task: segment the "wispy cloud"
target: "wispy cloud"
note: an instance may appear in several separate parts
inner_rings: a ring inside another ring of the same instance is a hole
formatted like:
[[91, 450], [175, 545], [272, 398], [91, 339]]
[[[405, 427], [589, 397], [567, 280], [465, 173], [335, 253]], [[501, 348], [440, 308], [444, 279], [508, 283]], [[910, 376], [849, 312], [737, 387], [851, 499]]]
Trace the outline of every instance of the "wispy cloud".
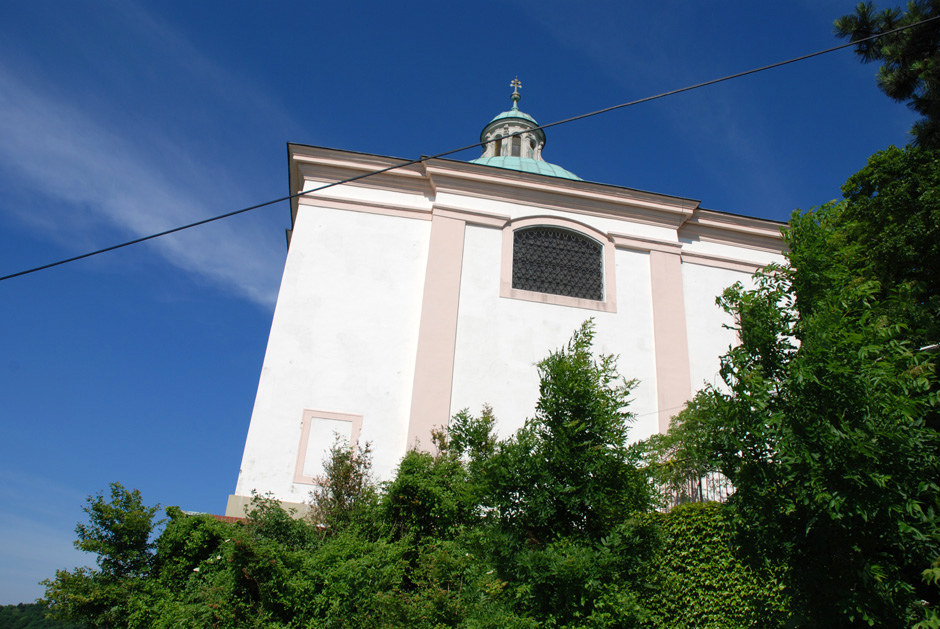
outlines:
[[[2, 208], [79, 252], [87, 247], [113, 244], [113, 228], [129, 236], [140, 236], [198, 220], [261, 200], [226, 167], [226, 147], [208, 130], [203, 137], [148, 120], [148, 111], [121, 118], [95, 105], [95, 99], [70, 88], [41, 66], [12, 69], [0, 63], [0, 171], [7, 173], [7, 193], [38, 200], [30, 209]], [[276, 228], [259, 230], [260, 219], [252, 217], [221, 222], [154, 241], [154, 247], [167, 261], [213, 284], [267, 307], [273, 306], [284, 258], [283, 232]], [[292, 126], [287, 117], [277, 106], [202, 55], [177, 34], [141, 10], [125, 4], [125, 21], [152, 44], [172, 53], [163, 72], [188, 74], [192, 83], [200, 86], [199, 99], [224, 105], [237, 98], [237, 110], [230, 106], [226, 113], [272, 121], [281, 128]], [[197, 126], [196, 120], [183, 119], [178, 127]], [[109, 228], [107, 242], [100, 237], [103, 227]], [[45, 205], [49, 210], [37, 212], [35, 205]], [[271, 141], [279, 146], [281, 137]], [[251, 163], [242, 157], [240, 164]]]

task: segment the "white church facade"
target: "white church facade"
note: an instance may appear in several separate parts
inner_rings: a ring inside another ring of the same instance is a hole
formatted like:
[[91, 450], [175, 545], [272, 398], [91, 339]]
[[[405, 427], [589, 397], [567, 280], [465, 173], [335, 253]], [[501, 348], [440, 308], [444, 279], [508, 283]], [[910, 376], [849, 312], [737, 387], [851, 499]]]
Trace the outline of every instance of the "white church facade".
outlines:
[[[630, 409], [638, 416], [630, 431], [632, 441], [666, 430], [670, 419], [704, 382], [716, 382], [720, 357], [735, 340], [729, 318], [714, 303], [720, 291], [771, 262], [782, 262], [781, 223], [701, 209], [698, 201], [586, 181], [541, 158], [546, 136], [533, 119], [519, 110], [515, 91], [512, 109], [497, 116], [483, 129], [484, 155], [471, 162], [431, 159], [293, 199], [287, 258], [235, 492], [229, 498], [226, 515], [240, 516], [253, 491], [272, 494], [287, 505], [299, 506], [309, 499], [336, 431], [353, 442], [371, 442], [376, 476], [388, 480], [409, 447], [429, 447], [431, 430], [465, 407], [477, 414], [485, 403], [493, 407], [501, 437], [513, 433], [533, 413], [538, 394], [537, 362], [564, 344], [584, 319], [595, 319], [595, 351], [619, 355], [619, 372], [639, 381]], [[404, 163], [395, 158], [293, 144], [289, 146], [290, 186], [293, 193]]]

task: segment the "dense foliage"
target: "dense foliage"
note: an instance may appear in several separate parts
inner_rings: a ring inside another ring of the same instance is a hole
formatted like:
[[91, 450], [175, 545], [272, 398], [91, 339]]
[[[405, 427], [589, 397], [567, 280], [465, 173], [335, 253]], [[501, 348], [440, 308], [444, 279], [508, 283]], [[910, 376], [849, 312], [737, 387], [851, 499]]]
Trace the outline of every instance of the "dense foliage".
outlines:
[[[864, 62], [881, 61], [882, 65], [876, 78], [880, 89], [893, 99], [901, 102], [908, 101], [909, 107], [923, 117], [915, 123], [911, 131], [916, 143], [925, 148], [940, 149], [940, 18], [940, 0], [909, 0], [905, 12], [893, 7], [878, 12], [872, 2], [859, 2], [855, 13], [843, 16], [834, 22], [837, 36], [857, 41], [905, 27], [909, 28], [856, 44], [855, 51]], [[931, 19], [928, 23], [917, 24]]]
[[778, 564], [749, 561], [737, 551], [735, 536], [720, 503], [711, 502], [679, 505], [667, 513], [652, 513], [643, 517], [659, 529], [661, 538], [654, 558], [648, 565], [645, 579], [648, 589], [648, 598], [644, 601], [652, 616], [648, 626], [666, 629], [681, 627], [705, 627], [717, 629], [731, 629], [745, 627], [788, 627], [791, 619], [789, 593], [784, 583], [785, 570]]
[[[805, 303], [811, 294], [837, 290], [842, 279], [836, 271], [842, 267], [854, 277], [877, 281], [876, 298], [882, 308], [903, 308], [884, 311], [898, 323], [906, 326], [905, 339], [918, 347], [940, 342], [940, 152], [908, 147], [904, 150], [891, 147], [872, 156], [865, 167], [849, 179], [842, 189], [845, 200], [838, 209], [813, 212], [801, 220], [806, 226], [793, 233], [791, 260], [794, 266], [807, 266], [818, 269], [821, 273], [797, 275]], [[838, 265], [825, 259], [831, 254], [839, 256]], [[820, 225], [810, 225], [818, 215]], [[899, 292], [900, 300], [893, 297], [891, 292]], [[824, 281], [821, 272], [829, 273]]]
[[940, 435], [937, 422], [940, 403], [935, 349], [938, 321], [936, 258], [940, 180], [937, 154], [913, 148], [880, 152], [844, 186], [845, 201], [793, 216], [788, 233], [790, 266], [758, 273], [750, 291], [739, 285], [727, 290], [719, 302], [739, 321], [741, 343], [725, 356], [722, 367], [723, 387], [706, 388], [677, 419], [664, 444], [690, 469], [718, 469], [734, 483], [735, 492], [728, 506], [751, 556], [769, 556], [789, 566], [786, 578], [802, 623], [809, 626], [854, 626], [905, 627], [936, 614], [940, 591], [928, 582], [940, 554]]
[[[613, 357], [592, 355], [593, 325], [588, 321], [567, 345], [539, 363], [541, 394], [535, 414], [516, 435], [501, 440], [494, 435], [495, 418], [488, 407], [477, 418], [465, 412], [454, 418], [448, 430], [435, 435], [435, 454], [413, 450], [404, 457], [394, 479], [378, 488], [370, 477], [368, 448], [354, 450], [337, 442], [326, 461], [327, 481], [312, 494], [313, 507], [307, 519], [295, 519], [270, 498], [256, 497], [243, 523], [227, 523], [206, 515], [188, 515], [175, 508], [167, 508], [168, 522], [155, 543], [149, 537], [154, 510], [142, 506], [139, 495], [114, 484], [109, 501], [100, 496], [89, 499], [89, 524], [79, 525], [79, 546], [99, 554], [99, 570], [60, 571], [47, 585], [48, 606], [58, 618], [80, 619], [95, 627], [217, 626], [222, 627], [672, 627], [676, 618], [701, 619], [709, 626], [767, 626], [758, 619], [786, 616], [778, 584], [746, 570], [736, 558], [725, 526], [706, 530], [721, 519], [716, 509], [651, 515], [655, 496], [634, 452], [625, 445], [630, 414], [625, 410], [632, 384], [617, 376]], [[687, 609], [672, 598], [691, 595], [689, 590], [702, 590]], [[720, 584], [734, 594], [711, 589], [706, 583]]]
[[46, 618], [47, 610], [45, 606], [35, 603], [20, 603], [16, 605], [6, 605], [0, 606], [0, 629], [82, 629], [83, 625], [73, 624]]

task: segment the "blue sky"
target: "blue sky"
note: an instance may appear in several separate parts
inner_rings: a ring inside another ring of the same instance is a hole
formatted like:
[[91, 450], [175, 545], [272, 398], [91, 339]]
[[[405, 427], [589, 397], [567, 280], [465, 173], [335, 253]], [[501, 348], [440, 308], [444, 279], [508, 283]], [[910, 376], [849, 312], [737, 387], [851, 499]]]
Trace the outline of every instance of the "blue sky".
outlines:
[[[509, 107], [509, 80], [518, 75], [523, 84], [521, 108], [544, 123], [834, 46], [831, 22], [854, 7], [854, 0], [800, 0], [771, 4], [731, 0], [636, 2], [535, 0], [466, 3], [166, 2], [149, 5], [128, 0], [89, 3], [35, 0], [0, 4], [0, 276], [287, 194], [286, 141], [410, 158], [471, 144], [487, 120]], [[289, 208], [284, 203], [156, 241], [0, 283], [0, 604], [30, 601], [43, 593], [36, 581], [93, 560], [71, 548], [84, 499], [115, 481], [142, 491], [145, 501], [220, 514], [234, 489], [285, 255]], [[906, 143], [912, 115], [876, 90], [873, 65], [864, 66], [847, 51], [548, 130], [545, 157], [585, 179], [698, 199], [703, 207], [779, 220], [839, 196], [839, 186], [878, 149]]]

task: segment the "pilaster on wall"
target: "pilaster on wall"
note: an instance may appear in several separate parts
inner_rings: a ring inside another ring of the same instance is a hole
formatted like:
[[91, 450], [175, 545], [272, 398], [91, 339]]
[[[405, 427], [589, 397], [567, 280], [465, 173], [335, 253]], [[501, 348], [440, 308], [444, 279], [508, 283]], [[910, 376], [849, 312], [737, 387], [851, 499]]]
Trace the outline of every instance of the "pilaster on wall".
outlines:
[[677, 413], [691, 397], [691, 385], [689, 353], [683, 290], [681, 260], [680, 251], [671, 252], [652, 250], [650, 254], [650, 266], [656, 369], [659, 433], [666, 433], [671, 417]]
[[408, 449], [417, 446], [427, 449], [431, 447], [431, 431], [436, 426], [445, 426], [449, 420], [457, 326], [457, 321], [465, 227], [466, 221], [435, 213], [432, 218], [430, 240], [421, 315], [407, 443]]

